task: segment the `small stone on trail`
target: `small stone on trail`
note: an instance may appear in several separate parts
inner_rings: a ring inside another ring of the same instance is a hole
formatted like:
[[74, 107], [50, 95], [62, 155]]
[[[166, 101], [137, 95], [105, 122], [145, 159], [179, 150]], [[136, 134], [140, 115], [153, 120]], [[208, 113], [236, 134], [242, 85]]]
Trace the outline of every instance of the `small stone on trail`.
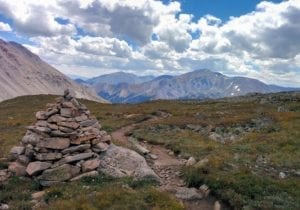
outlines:
[[196, 162], [195, 158], [193, 157], [191, 157], [187, 160], [186, 165], [187, 166], [191, 166], [195, 164]]

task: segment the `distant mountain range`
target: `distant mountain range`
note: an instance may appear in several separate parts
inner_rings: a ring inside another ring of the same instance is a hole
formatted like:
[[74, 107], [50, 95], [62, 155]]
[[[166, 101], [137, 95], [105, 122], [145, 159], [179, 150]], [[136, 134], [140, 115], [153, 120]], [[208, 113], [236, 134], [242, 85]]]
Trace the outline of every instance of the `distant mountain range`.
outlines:
[[118, 72], [114, 73], [103, 75], [86, 80], [85, 82], [93, 86], [94, 87], [100, 84], [107, 83], [105, 84], [117, 85], [121, 83], [134, 84], [138, 84], [153, 80], [156, 77], [152, 76], [138, 76], [134, 74], [122, 72]]
[[23, 95], [52, 94], [61, 95], [65, 89], [69, 88], [74, 90], [76, 94], [76, 97], [105, 102], [106, 101], [97, 96], [96, 92], [87, 87], [78, 84], [42, 60], [37, 56], [21, 45], [14, 42], [6, 42], [0, 39], [0, 101]]
[[229, 77], [217, 72], [214, 72], [207, 69], [203, 69], [176, 76], [165, 75], [154, 78], [149, 77], [145, 79], [132, 74], [127, 74], [122, 72], [105, 75], [91, 79], [85, 82], [95, 89], [99, 96], [114, 103], [138, 103], [151, 100], [162, 99], [193, 99], [216, 98], [228, 97], [244, 95], [248, 93], [258, 92], [259, 93], [265, 93], [287, 91], [292, 91], [297, 89], [281, 87], [273, 85], [268, 85], [258, 80], [245, 77]]
[[72, 88], [76, 93], [76, 97], [105, 102], [109, 101], [113, 103], [137, 103], [151, 100], [162, 99], [192, 99], [217, 98], [243, 95], [254, 92], [265, 93], [297, 90], [297, 89], [268, 85], [258, 80], [242, 77], [228, 77], [222, 74], [205, 69], [198, 70], [177, 76], [172, 76], [166, 75], [157, 77], [147, 76], [142, 77], [127, 73], [120, 72], [104, 75], [86, 80], [79, 77], [74, 81], [43, 61], [37, 56], [21, 45], [14, 42], [6, 42], [0, 39], [0, 101], [23, 95], [52, 94], [62, 94], [65, 88]]

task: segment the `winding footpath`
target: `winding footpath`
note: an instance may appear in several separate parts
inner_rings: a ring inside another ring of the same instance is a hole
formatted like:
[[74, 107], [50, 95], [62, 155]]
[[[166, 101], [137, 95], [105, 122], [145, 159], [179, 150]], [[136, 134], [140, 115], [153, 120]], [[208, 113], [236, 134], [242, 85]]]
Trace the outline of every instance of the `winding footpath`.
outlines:
[[[177, 157], [169, 150], [160, 145], [155, 145], [144, 142], [139, 142], [141, 145], [149, 150], [152, 157], [146, 156], [146, 160], [149, 165], [155, 172], [160, 178], [161, 184], [159, 187], [159, 190], [170, 193], [175, 198], [183, 203], [186, 209], [193, 210], [211, 210], [230, 209], [223, 204], [222, 203], [222, 208], [218, 207], [219, 202], [216, 203], [217, 199], [210, 195], [201, 199], [189, 200], [184, 200], [176, 198], [175, 195], [178, 188], [182, 187], [186, 187], [185, 183], [181, 175], [182, 167], [185, 165], [186, 161], [185, 159], [181, 159]], [[114, 141], [123, 145], [127, 145], [131, 143], [128, 140], [129, 135], [128, 134], [132, 132], [139, 123], [135, 123], [121, 128], [111, 133], [111, 135]], [[155, 121], [161, 118], [156, 116], [146, 121]]]

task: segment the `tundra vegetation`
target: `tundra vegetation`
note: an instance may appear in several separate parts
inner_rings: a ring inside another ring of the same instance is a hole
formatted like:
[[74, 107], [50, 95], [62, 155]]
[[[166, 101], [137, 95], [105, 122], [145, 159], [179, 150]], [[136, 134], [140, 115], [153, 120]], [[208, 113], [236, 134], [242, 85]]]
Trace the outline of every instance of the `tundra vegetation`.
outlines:
[[[196, 159], [197, 163], [183, 169], [183, 175], [187, 184], [194, 187], [198, 187], [204, 183], [209, 186], [216, 197], [225, 202], [235, 209], [300, 209], [300, 92], [261, 95], [256, 94], [240, 97], [215, 100], [169, 101], [162, 100], [138, 104], [101, 104], [85, 100], [83, 102], [102, 124], [104, 130], [110, 132], [129, 124], [138, 123], [136, 129], [129, 135], [149, 143], [162, 145], [171, 150], [177, 155], [187, 159], [192, 156]], [[50, 209], [64, 209], [71, 207], [86, 209], [104, 208], [109, 209], [183, 209], [182, 205], [167, 194], [157, 191], [153, 182], [135, 181], [129, 178], [115, 179], [100, 174], [97, 178], [85, 178], [73, 183], [60, 186], [54, 186], [47, 188], [45, 197]], [[5, 101], [0, 103], [0, 168], [7, 168], [5, 160], [11, 147], [18, 144], [25, 133], [26, 127], [35, 121], [34, 113], [44, 108], [45, 104], [50, 103], [56, 96], [39, 95], [41, 96], [25, 96]], [[7, 203], [14, 209], [28, 209], [32, 208], [31, 193], [40, 190], [40, 186], [34, 181], [16, 177], [11, 177], [7, 182], [0, 184], [0, 203]]]

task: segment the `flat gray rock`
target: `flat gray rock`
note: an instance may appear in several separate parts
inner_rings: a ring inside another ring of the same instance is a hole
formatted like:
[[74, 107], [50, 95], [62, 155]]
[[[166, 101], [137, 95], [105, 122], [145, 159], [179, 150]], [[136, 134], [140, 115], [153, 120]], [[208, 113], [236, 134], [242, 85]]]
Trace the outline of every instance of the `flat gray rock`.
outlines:
[[70, 144], [70, 140], [67, 138], [48, 138], [44, 140], [39, 142], [38, 145], [38, 147], [42, 148], [55, 149], [60, 149], [60, 150], [68, 148]]
[[202, 194], [198, 193], [196, 189], [195, 188], [179, 187], [176, 190], [176, 192], [175, 196], [180, 199], [187, 200], [199, 200], [203, 198]]
[[52, 181], [57, 182], [66, 181], [74, 177], [79, 174], [80, 170], [80, 168], [79, 167], [67, 164], [65, 164], [58, 167], [52, 169], [48, 169], [44, 171], [43, 171], [42, 175], [37, 178], [41, 181]]
[[35, 161], [37, 162], [33, 162], [29, 163], [29, 164], [26, 169], [27, 174], [31, 176], [35, 175], [40, 172], [51, 167], [51, 163], [45, 162]]
[[81, 151], [83, 151], [90, 148], [92, 146], [89, 144], [81, 144], [83, 145], [73, 146], [63, 150], [62, 153], [63, 154], [71, 153]]
[[91, 153], [81, 153], [76, 155], [70, 156], [65, 157], [66, 164], [67, 163], [69, 163], [82, 160], [93, 157], [95, 153], [89, 152]]
[[128, 149], [111, 144], [106, 152], [100, 154], [100, 165], [98, 170], [104, 173], [114, 177], [120, 177], [131, 176], [137, 179], [150, 179], [154, 180], [159, 181], [159, 177], [155, 173], [147, 164], [144, 158], [136, 152]]

